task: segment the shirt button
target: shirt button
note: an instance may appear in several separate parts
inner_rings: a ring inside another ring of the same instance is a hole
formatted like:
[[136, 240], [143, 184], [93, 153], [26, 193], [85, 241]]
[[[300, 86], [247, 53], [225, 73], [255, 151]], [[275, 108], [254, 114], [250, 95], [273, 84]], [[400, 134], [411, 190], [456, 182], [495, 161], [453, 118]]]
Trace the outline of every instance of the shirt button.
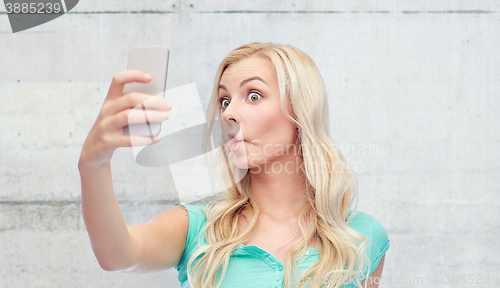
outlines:
[[276, 276], [276, 281], [278, 281], [282, 278], [279, 276], [277, 278]]
[[283, 267], [282, 265], [279, 265], [278, 269], [281, 271], [282, 271]]
[[309, 253], [311, 252], [307, 251], [306, 250], [305, 255], [309, 255]]

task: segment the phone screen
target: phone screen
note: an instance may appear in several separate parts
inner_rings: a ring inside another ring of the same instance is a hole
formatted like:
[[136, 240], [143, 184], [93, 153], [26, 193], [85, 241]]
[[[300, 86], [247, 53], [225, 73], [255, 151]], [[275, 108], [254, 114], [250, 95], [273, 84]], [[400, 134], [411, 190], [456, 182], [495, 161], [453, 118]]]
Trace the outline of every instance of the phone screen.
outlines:
[[[133, 82], [125, 84], [123, 91], [124, 95], [131, 92], [138, 92], [155, 96], [156, 97], [165, 97], [166, 82], [169, 58], [169, 49], [163, 46], [147, 46], [145, 47], [139, 47], [131, 48], [128, 52], [126, 70], [139, 70], [149, 74], [152, 76], [152, 80], [147, 83]], [[161, 123], [149, 123], [144, 103], [135, 109], [140, 109], [144, 110], [145, 124], [132, 124], [124, 127], [124, 134], [127, 135], [150, 136], [158, 136], [161, 131]]]

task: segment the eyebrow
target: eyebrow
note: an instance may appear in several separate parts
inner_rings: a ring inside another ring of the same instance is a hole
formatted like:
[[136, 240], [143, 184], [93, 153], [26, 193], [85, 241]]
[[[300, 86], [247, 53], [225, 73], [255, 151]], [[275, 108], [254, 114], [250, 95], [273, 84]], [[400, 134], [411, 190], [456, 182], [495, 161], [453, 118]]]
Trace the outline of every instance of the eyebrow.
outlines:
[[[258, 80], [261, 81], [267, 85], [268, 85], [263, 79], [258, 76], [254, 76], [244, 80], [240, 83], [240, 87], [242, 87], [247, 83], [254, 80]], [[219, 85], [219, 89], [222, 89], [227, 91], [227, 88], [223, 85]]]

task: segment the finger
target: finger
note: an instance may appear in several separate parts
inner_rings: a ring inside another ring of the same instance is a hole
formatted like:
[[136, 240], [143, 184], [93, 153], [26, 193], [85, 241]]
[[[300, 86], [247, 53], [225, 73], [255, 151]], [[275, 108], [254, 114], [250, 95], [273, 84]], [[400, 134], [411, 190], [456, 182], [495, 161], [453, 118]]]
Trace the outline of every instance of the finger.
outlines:
[[164, 121], [168, 120], [169, 116], [168, 112], [155, 110], [130, 109], [126, 109], [107, 119], [105, 123], [106, 131], [115, 131], [124, 127], [128, 125], [137, 124], [156, 123], [160, 123]]
[[153, 144], [160, 142], [162, 138], [158, 136], [138, 136], [130, 135], [132, 136], [124, 135], [117, 135], [112, 138], [107, 140], [107, 145], [111, 146], [112, 147], [130, 147], [145, 146]]
[[126, 83], [135, 82], [140, 82], [147, 83], [152, 79], [145, 78], [148, 74], [142, 71], [138, 70], [127, 70], [123, 72], [116, 73], [113, 77], [106, 99], [107, 100], [117, 99], [118, 97], [122, 96], [122, 92]]
[[109, 105], [106, 109], [107, 115], [114, 115], [123, 110], [128, 109], [138, 109], [157, 110], [167, 112], [172, 109], [172, 105], [162, 97], [152, 96], [147, 94], [136, 92], [131, 92], [109, 103]]

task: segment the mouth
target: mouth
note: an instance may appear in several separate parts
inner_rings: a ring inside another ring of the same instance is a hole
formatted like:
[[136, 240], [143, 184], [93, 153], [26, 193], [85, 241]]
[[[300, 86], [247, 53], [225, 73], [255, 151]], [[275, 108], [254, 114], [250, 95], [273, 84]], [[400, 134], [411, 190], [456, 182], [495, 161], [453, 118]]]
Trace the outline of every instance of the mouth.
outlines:
[[245, 141], [241, 139], [238, 139], [234, 133], [228, 133], [228, 136], [230, 140], [230, 146], [233, 153], [238, 153], [240, 150], [242, 145], [244, 145], [244, 143], [239, 143]]
[[242, 139], [238, 139], [234, 133], [228, 133], [228, 135], [227, 133], [228, 137], [232, 143], [235, 143], [245, 141]]

